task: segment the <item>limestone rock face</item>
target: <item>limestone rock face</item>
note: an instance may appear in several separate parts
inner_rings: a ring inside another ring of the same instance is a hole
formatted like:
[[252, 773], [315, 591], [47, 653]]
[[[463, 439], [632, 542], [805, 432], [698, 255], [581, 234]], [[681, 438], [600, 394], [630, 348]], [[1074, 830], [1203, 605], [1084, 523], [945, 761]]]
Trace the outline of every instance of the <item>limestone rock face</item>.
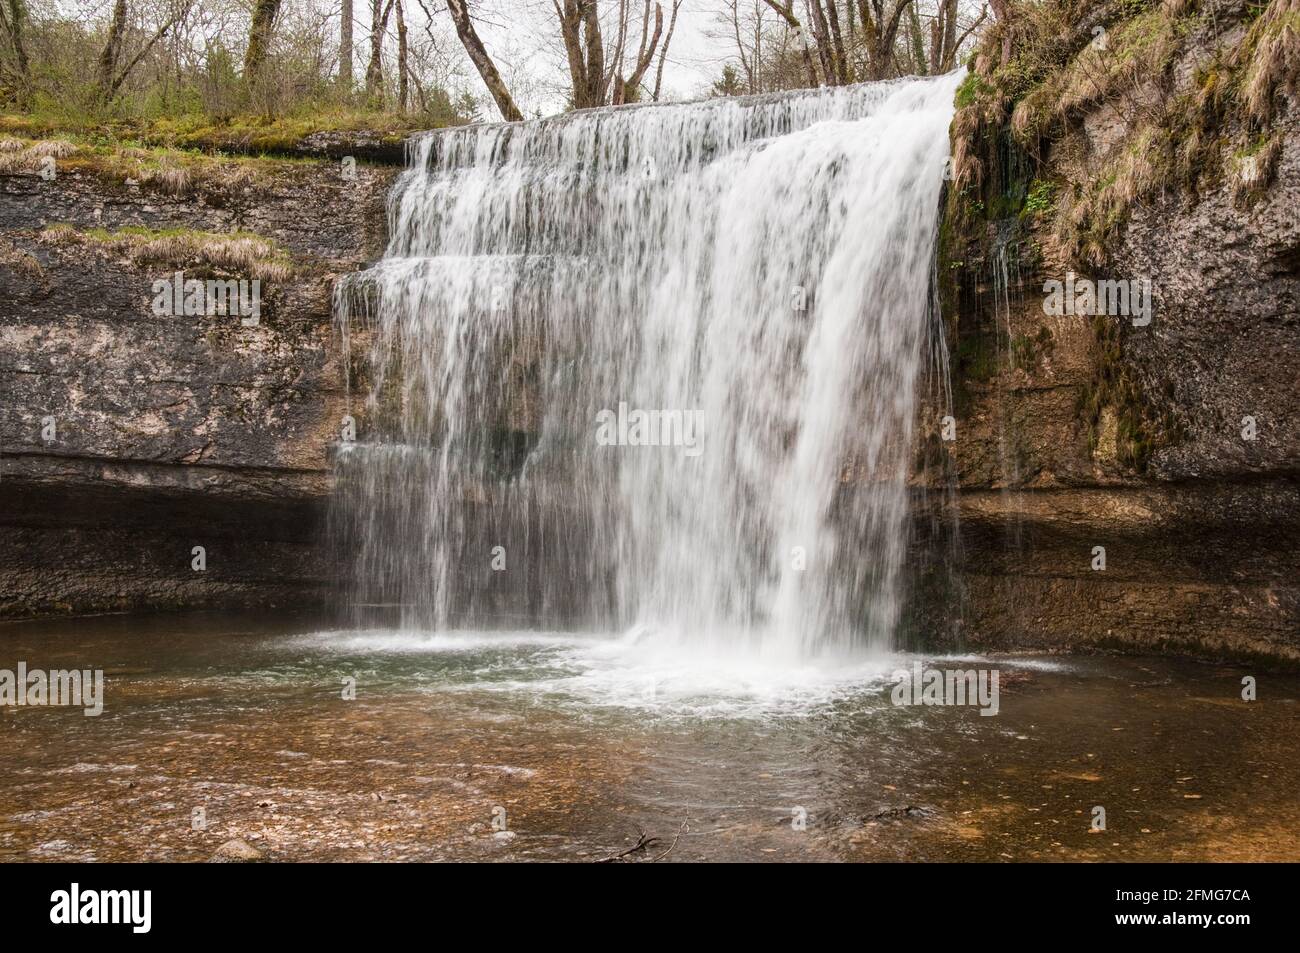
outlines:
[[[384, 243], [383, 200], [396, 169], [361, 165], [348, 180], [335, 162], [261, 162], [254, 176], [219, 176], [179, 197], [74, 165], [49, 182], [33, 174], [0, 175], [0, 521], [7, 542], [0, 550], [0, 616], [143, 609], [312, 603], [331, 590], [332, 569], [320, 545], [324, 508], [331, 488], [330, 453], [345, 414], [344, 372], [331, 310], [332, 279], [378, 254]], [[157, 313], [155, 283], [178, 273], [189, 279], [248, 280], [261, 273], [256, 326], [236, 314]], [[273, 263], [222, 261], [224, 242], [250, 235], [275, 252]], [[204, 547], [206, 569], [193, 569], [195, 547]]]
[[[1051, 223], [1028, 216], [990, 224], [981, 239], [951, 252], [957, 289], [947, 312], [957, 423], [956, 441], [928, 440], [918, 464], [917, 485], [929, 491], [918, 508], [917, 563], [931, 566], [916, 578], [913, 612], [919, 628], [944, 632], [949, 642], [972, 647], [1106, 648], [1262, 659], [1274, 664], [1300, 664], [1300, 396], [1300, 103], [1281, 90], [1266, 138], [1280, 147], [1266, 186], [1245, 197], [1239, 183], [1243, 160], [1228, 143], [1246, 133], [1245, 116], [1228, 112], [1217, 129], [1217, 172], [1203, 176], [1194, 191], [1176, 183], [1132, 202], [1123, 226], [1087, 278], [1148, 281], [1154, 303], [1149, 325], [1125, 317], [1050, 315], [1044, 309], [1044, 282], [1064, 279], [1071, 267], [1053, 257]], [[1224, 62], [1246, 33], [1234, 3], [1196, 21], [1162, 84], [1141, 86], [1138, 106], [1101, 99], [1039, 146], [1044, 161], [1033, 175], [1061, 193], [1084, 194], [1107, 161], [1140, 141], [1130, 123], [1190, 101], [1207, 63]], [[1093, 566], [1096, 547], [1105, 550], [1105, 569]]]
[[[1136, 208], [1123, 239], [1113, 251], [1116, 271], [1150, 276], [1156, 293], [1158, 318], [1140, 334], [1136, 329], [1125, 338], [1125, 354], [1137, 372], [1144, 392], [1159, 396], [1180, 418], [1184, 439], [1153, 456], [1154, 474], [1163, 479], [1223, 478], [1234, 479], [1300, 473], [1300, 213], [1300, 115], [1295, 115], [1278, 129], [1283, 145], [1273, 183], [1261, 199], [1247, 208], [1234, 201], [1233, 190], [1226, 186], [1203, 197], [1194, 205], [1173, 195]], [[1255, 439], [1243, 439], [1242, 431], [1253, 421]]]

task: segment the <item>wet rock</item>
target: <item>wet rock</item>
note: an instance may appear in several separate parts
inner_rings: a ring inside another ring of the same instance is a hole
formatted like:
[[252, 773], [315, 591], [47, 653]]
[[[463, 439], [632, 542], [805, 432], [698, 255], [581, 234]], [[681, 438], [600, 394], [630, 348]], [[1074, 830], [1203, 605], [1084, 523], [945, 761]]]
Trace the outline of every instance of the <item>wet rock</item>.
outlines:
[[264, 854], [242, 840], [236, 838], [226, 842], [219, 847], [210, 859], [209, 863], [242, 863], [259, 862], [265, 859]]
[[881, 811], [871, 816], [869, 820], [889, 820], [927, 817], [931, 812], [924, 808], [912, 804], [907, 806], [892, 808]]

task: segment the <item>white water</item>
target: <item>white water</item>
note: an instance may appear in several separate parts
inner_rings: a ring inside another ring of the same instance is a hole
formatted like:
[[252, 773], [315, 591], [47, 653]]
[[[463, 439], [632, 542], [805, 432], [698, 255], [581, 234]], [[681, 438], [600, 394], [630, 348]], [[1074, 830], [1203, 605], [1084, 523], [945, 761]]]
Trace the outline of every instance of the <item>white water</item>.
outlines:
[[[897, 620], [908, 529], [906, 483], [928, 311], [936, 220], [957, 76], [752, 99], [591, 111], [540, 122], [446, 130], [415, 141], [411, 165], [389, 198], [392, 238], [384, 260], [339, 287], [338, 316], [368, 375], [357, 384], [362, 441], [341, 455], [341, 523], [363, 581], [358, 600], [401, 604], [404, 627], [444, 630], [457, 622], [569, 623], [631, 632], [630, 639], [773, 660], [805, 659], [887, 646]], [[624, 403], [632, 409], [699, 412], [699, 455], [674, 446], [599, 446], [596, 414]], [[490, 568], [497, 545], [504, 548], [505, 572]]]

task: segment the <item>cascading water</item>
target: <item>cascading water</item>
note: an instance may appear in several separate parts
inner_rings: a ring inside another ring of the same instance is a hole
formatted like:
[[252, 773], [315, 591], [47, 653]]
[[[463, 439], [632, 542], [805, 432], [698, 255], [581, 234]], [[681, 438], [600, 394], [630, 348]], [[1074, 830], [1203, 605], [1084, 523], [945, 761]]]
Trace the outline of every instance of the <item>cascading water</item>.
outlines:
[[403, 626], [427, 628], [508, 621], [626, 630], [781, 659], [886, 647], [896, 621], [907, 536], [907, 487], [917, 383], [924, 352], [936, 223], [957, 76], [760, 97], [588, 111], [536, 122], [445, 130], [413, 141], [410, 166], [390, 196], [391, 245], [378, 265], [339, 284], [336, 309], [350, 347], [358, 348], [361, 438], [339, 453], [338, 525], [356, 560], [357, 602], [401, 605]]

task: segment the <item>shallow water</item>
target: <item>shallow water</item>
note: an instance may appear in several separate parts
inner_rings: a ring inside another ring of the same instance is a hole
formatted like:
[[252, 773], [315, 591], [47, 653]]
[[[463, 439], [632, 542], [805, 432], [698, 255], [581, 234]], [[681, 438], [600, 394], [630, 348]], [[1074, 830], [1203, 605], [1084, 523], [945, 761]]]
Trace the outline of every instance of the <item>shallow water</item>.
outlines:
[[[103, 668], [107, 681], [104, 713], [92, 718], [73, 708], [0, 707], [6, 769], [0, 780], [0, 860], [205, 860], [226, 840], [241, 837], [275, 860], [601, 859], [634, 846], [639, 830], [658, 840], [627, 860], [805, 860], [1300, 859], [1300, 771], [1294, 758], [1300, 678], [1259, 675], [1259, 701], [1241, 701], [1242, 669], [1153, 659], [1013, 656], [925, 660], [932, 666], [999, 670], [1001, 710], [992, 718], [961, 707], [894, 707], [891, 672], [914, 661], [900, 656], [828, 663], [823, 668], [764, 667], [727, 658], [656, 652], [653, 640], [565, 634], [340, 632], [305, 618], [201, 614], [142, 618], [116, 617], [0, 626], [0, 668]], [[1091, 832], [1092, 808], [1106, 808], [1107, 830]], [[341, 698], [345, 678], [356, 679], [356, 700]], [[194, 808], [206, 811], [206, 829], [191, 829]]]

